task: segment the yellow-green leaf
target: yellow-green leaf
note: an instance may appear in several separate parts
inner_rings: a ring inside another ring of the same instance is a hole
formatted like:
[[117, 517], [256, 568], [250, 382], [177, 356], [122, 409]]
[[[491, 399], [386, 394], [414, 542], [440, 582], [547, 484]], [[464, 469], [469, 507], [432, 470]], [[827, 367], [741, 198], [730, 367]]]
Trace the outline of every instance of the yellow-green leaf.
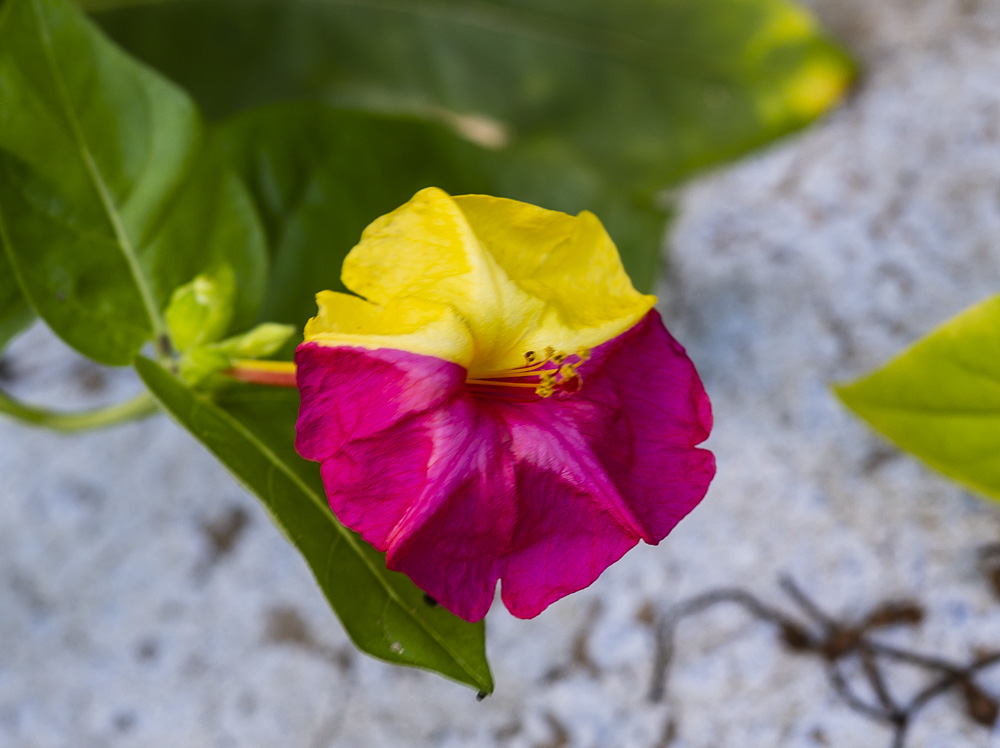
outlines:
[[847, 406], [900, 447], [914, 454], [942, 473], [986, 495], [1000, 499], [1000, 295], [975, 306], [942, 325], [880, 369], [852, 383], [836, 388], [836, 392]]

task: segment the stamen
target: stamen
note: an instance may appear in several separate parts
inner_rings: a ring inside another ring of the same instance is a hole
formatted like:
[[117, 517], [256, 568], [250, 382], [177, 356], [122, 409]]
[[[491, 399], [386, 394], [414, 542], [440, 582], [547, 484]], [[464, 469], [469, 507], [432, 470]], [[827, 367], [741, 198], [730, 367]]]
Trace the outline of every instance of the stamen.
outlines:
[[[514, 400], [527, 401], [537, 398], [548, 398], [559, 392], [571, 394], [579, 391], [582, 386], [582, 378], [578, 372], [578, 367], [591, 356], [589, 349], [581, 348], [572, 355], [547, 346], [543, 352], [544, 358], [533, 351], [527, 351], [524, 355], [526, 365], [509, 369], [471, 372], [471, 376], [466, 381], [471, 393], [478, 396], [491, 396], [507, 399], [520, 394]], [[529, 397], [526, 390], [532, 391]]]
[[504, 382], [495, 380], [473, 379], [467, 379], [465, 383], [475, 386], [489, 387], [496, 386], [509, 387], [532, 388], [536, 387], [536, 385], [532, 383]]
[[546, 361], [542, 361], [532, 365], [503, 370], [477, 372], [477, 379], [482, 379], [503, 378], [517, 375], [522, 372], [529, 374], [540, 369], [545, 365]]

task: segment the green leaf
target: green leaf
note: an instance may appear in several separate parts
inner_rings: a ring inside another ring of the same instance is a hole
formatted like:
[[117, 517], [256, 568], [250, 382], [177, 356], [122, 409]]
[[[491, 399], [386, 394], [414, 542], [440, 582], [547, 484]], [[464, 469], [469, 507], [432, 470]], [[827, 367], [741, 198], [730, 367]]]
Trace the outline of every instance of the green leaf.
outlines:
[[224, 376], [211, 376], [230, 368], [239, 359], [255, 359], [273, 356], [288, 342], [296, 336], [297, 330], [294, 326], [274, 323], [262, 323], [246, 333], [220, 341], [194, 347], [184, 352], [179, 358], [177, 366], [180, 378], [192, 387], [207, 388], [230, 385], [233, 381]]
[[344, 290], [339, 278], [343, 259], [370, 221], [402, 204], [423, 187], [433, 184], [457, 193], [481, 190], [488, 179], [481, 165], [481, 150], [440, 127], [407, 119], [335, 111], [315, 104], [288, 104], [255, 111], [224, 123], [215, 134], [249, 187], [266, 228], [271, 256], [271, 277], [259, 319], [290, 323], [301, 329], [305, 321], [316, 313], [315, 294], [323, 289]]
[[295, 334], [296, 330], [295, 326], [273, 323], [263, 323], [244, 333], [212, 344], [208, 347], [223, 353], [232, 358], [258, 359], [268, 357], [277, 353]]
[[23, 294], [54, 331], [85, 355], [107, 364], [128, 364], [144, 342], [167, 333], [162, 312], [172, 291], [205, 268], [225, 260], [236, 270], [238, 293], [233, 325], [245, 327], [255, 315], [265, 276], [263, 236], [245, 189], [216, 153], [206, 147], [201, 120], [192, 101], [175, 86], [119, 51], [67, 0], [8, 0], [0, 11], [0, 234]]
[[196, 347], [180, 355], [177, 364], [178, 375], [189, 386], [203, 389], [211, 386], [211, 376], [228, 368], [232, 365], [231, 357], [223, 352], [206, 347]]
[[944, 474], [984, 494], [1000, 500], [1000, 295], [973, 307], [938, 328], [879, 370], [855, 382], [836, 388], [836, 392], [847, 406], [903, 449], [913, 453]]
[[267, 506], [275, 522], [303, 555], [335, 612], [356, 645], [367, 653], [390, 662], [430, 669], [489, 694], [494, 687], [484, 652], [484, 625], [467, 623], [439, 607], [429, 605], [421, 592], [406, 576], [386, 570], [384, 556], [337, 522], [328, 508], [317, 464], [304, 461], [294, 451], [294, 429], [298, 404], [298, 391], [238, 385], [220, 394], [215, 402], [207, 394], [194, 392], [155, 363], [139, 357], [135, 368], [164, 407], [203, 443]]
[[[0, 389], [0, 413], [30, 425], [65, 432], [72, 432], [107, 427], [146, 416], [158, 410], [155, 400], [146, 392], [128, 401], [83, 411], [58, 411], [22, 402]], [[35, 318], [34, 312], [23, 298], [2, 246], [0, 246], [0, 356], [9, 341], [26, 328]]]
[[2, 246], [0, 246], [0, 352], [2, 352], [8, 342], [29, 325], [35, 316], [33, 311], [26, 301], [21, 293]]
[[580, 160], [634, 193], [645, 195], [701, 167], [736, 155], [810, 121], [837, 100], [853, 75], [852, 63], [818, 28], [806, 11], [786, 0], [362, 0], [191, 0], [148, 4], [101, 13], [98, 19], [122, 44], [190, 89], [212, 117], [276, 99], [315, 97], [342, 106], [416, 114], [446, 122], [494, 145], [523, 145], [556, 137], [565, 141]]
[[202, 344], [218, 340], [229, 327], [233, 311], [233, 299], [235, 295], [235, 274], [229, 264], [223, 264], [207, 272], [199, 274], [188, 283], [178, 287], [172, 294], [165, 313], [166, 322], [175, 349], [183, 352]]

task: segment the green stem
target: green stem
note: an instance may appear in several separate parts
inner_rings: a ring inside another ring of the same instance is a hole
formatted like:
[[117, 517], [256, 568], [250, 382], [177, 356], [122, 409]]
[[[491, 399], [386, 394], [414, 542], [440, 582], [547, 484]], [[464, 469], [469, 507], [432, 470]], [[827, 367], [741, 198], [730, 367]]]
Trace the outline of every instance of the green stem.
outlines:
[[74, 412], [58, 412], [21, 403], [0, 390], [0, 411], [29, 424], [64, 432], [72, 432], [107, 427], [133, 420], [155, 413], [158, 409], [157, 401], [149, 392], [145, 392], [127, 401], [104, 407]]

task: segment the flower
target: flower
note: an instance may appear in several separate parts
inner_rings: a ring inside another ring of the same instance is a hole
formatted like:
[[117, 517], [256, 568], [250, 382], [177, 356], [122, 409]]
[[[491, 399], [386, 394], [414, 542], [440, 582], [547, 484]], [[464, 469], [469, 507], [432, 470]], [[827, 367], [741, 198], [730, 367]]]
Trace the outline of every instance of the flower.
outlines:
[[702, 499], [715, 472], [713, 454], [696, 447], [711, 431], [711, 407], [694, 367], [652, 307], [656, 298], [636, 292], [624, 271], [616, 249], [596, 217], [586, 211], [575, 217], [510, 200], [477, 195], [454, 197], [430, 187], [370, 225], [345, 260], [341, 279], [357, 296], [326, 291], [317, 295], [319, 314], [308, 322], [295, 358], [301, 399], [296, 445], [303, 457], [319, 462], [331, 509], [341, 521], [386, 555], [387, 568], [403, 572], [444, 607], [470, 622], [484, 617], [500, 580], [502, 601], [514, 616], [531, 618], [562, 597], [587, 586], [639, 541], [656, 544]]

